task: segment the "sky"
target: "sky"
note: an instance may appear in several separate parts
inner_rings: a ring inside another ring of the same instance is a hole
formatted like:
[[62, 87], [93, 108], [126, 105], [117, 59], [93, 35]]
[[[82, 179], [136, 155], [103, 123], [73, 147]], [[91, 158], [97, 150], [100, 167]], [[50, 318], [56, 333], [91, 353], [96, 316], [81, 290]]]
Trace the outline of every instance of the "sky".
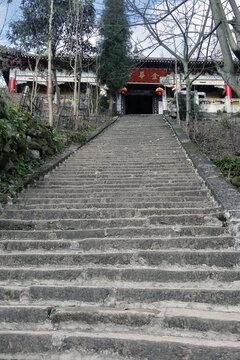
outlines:
[[[0, 38], [0, 43], [5, 46], [9, 45], [5, 35], [8, 25], [10, 22], [16, 19], [21, 16], [21, 11], [19, 7], [21, 3], [21, 0], [12, 0], [12, 1], [9, 5], [8, 9], [7, 20], [4, 29], [5, 30]], [[7, 0], [0, 0], [0, 33], [1, 31], [5, 18], [7, 7]], [[103, 8], [103, 1], [101, 0], [95, 0], [94, 3], [95, 3], [96, 15], [98, 17], [100, 16]]]

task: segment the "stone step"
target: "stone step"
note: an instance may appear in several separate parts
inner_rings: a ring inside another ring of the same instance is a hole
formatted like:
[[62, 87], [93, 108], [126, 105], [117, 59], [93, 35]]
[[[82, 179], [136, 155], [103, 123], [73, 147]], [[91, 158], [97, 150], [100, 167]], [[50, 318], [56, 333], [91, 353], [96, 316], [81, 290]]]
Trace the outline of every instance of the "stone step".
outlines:
[[83, 219], [79, 218], [69, 218], [65, 219], [62, 217], [57, 218], [57, 219], [46, 216], [37, 220], [38, 219], [25, 220], [27, 216], [19, 217], [18, 219], [6, 218], [0, 218], [0, 228], [5, 229], [23, 229], [27, 228], [32, 229], [80, 229], [95, 229], [124, 227], [146, 227], [147, 225], [151, 226], [172, 225], [178, 224], [182, 226], [187, 225], [193, 225], [218, 226], [220, 227], [224, 225], [216, 216], [200, 214], [192, 215], [187, 214], [185, 215], [175, 215], [135, 217], [127, 218], [128, 217], [104, 218], [100, 219], [94, 218]]
[[[200, 181], [195, 174], [186, 173], [171, 173], [160, 171], [157, 174], [156, 171], [152, 172], [148, 171], [135, 173], [131, 172], [126, 173], [126, 172], [116, 174], [97, 171], [92, 171], [91, 173], [83, 174], [79, 171], [77, 172], [71, 171], [72, 178], [76, 180], [76, 178], [85, 183], [88, 181], [93, 182], [100, 180], [100, 182], [107, 181], [113, 181], [117, 184], [123, 182], [123, 183], [134, 180], [139, 181], [139, 180], [151, 183], [153, 181], [159, 184], [164, 184], [168, 183], [177, 182], [186, 184], [191, 183], [197, 180]], [[56, 181], [61, 180], [67, 179], [69, 172], [61, 173], [54, 171], [51, 175], [51, 179]], [[45, 174], [44, 180], [47, 179]]]
[[184, 180], [177, 179], [173, 180], [169, 179], [159, 179], [155, 180], [149, 177], [149, 179], [141, 178], [133, 178], [121, 179], [117, 178], [113, 179], [102, 179], [101, 177], [94, 179], [86, 179], [81, 177], [76, 179], [77, 178], [70, 179], [66, 176], [60, 178], [52, 176], [49, 179], [49, 175], [47, 175], [42, 179], [38, 180], [36, 187], [67, 186], [88, 186], [86, 187], [96, 186], [97, 184], [106, 186], [117, 187], [115, 186], [122, 187], [128, 186], [131, 187], [136, 187], [140, 186], [149, 187], [158, 187], [171, 185], [171, 186], [198, 187], [202, 187], [203, 183], [199, 179], [191, 180], [186, 179]]
[[156, 216], [183, 215], [193, 215], [202, 216], [208, 215], [221, 217], [221, 213], [217, 213], [218, 209], [214, 208], [190, 208], [168, 209], [161, 209], [157, 210], [145, 209], [119, 208], [118, 209], [114, 208], [98, 210], [96, 209], [83, 209], [79, 210], [75, 209], [66, 209], [68, 210], [62, 209], [47, 210], [49, 209], [35, 209], [29, 210], [23, 209], [19, 210], [7, 210], [2, 213], [0, 217], [7, 219], [20, 219], [24, 220], [45, 219], [96, 219], [119, 218], [124, 218], [139, 217], [141, 218], [149, 216], [154, 220]]
[[77, 196], [81, 197], [81, 199], [96, 198], [94, 199], [103, 198], [120, 198], [121, 200], [125, 198], [145, 198], [168, 197], [178, 197], [181, 199], [186, 196], [186, 198], [191, 197], [198, 197], [202, 198], [208, 194], [208, 190], [197, 190], [164, 191], [159, 191], [155, 190], [151, 191], [150, 190], [140, 189], [128, 191], [125, 190], [121, 191], [106, 190], [92, 191], [88, 194], [84, 189], [80, 190], [62, 189], [59, 189], [59, 191], [55, 191], [55, 189], [51, 189], [48, 191], [37, 189], [37, 194], [35, 190], [31, 192], [24, 193], [23, 197], [26, 199], [31, 198], [37, 199], [38, 198], [73, 198]]
[[92, 307], [74, 306], [70, 307], [64, 306], [66, 307], [58, 307], [53, 310], [50, 315], [49, 318], [53, 323], [58, 324], [64, 322], [69, 322], [86, 323], [91, 325], [101, 322], [99, 323], [107, 324], [112, 323], [117, 325], [121, 325], [133, 327], [142, 327], [150, 324], [153, 319], [158, 313], [157, 311], [146, 309], [122, 309], [102, 307]]
[[54, 240], [61, 239], [66, 239], [78, 240], [90, 238], [119, 237], [128, 237], [135, 238], [148, 237], [146, 238], [155, 237], [169, 237], [169, 238], [198, 236], [202, 237], [209, 236], [217, 236], [226, 235], [226, 229], [222, 227], [210, 226], [209, 227], [203, 226], [167, 226], [152, 228], [136, 228], [132, 227], [124, 228], [113, 228], [97, 229], [75, 230], [37, 230], [31, 231], [31, 229], [27, 230], [0, 230], [0, 239], [5, 240], [11, 239], [12, 240], [43, 240], [50, 239]]
[[111, 281], [148, 282], [184, 282], [192, 282], [209, 281], [209, 280], [221, 282], [240, 282], [240, 270], [235, 269], [233, 270], [224, 268], [220, 269], [214, 269], [206, 266], [206, 265], [191, 269], [188, 267], [182, 267], [178, 266], [174, 271], [171, 266], [167, 266], [164, 263], [165, 266], [152, 267], [144, 266], [145, 267], [137, 266], [119, 266], [117, 267], [104, 265], [104, 267], [95, 265], [92, 268], [90, 265], [83, 267], [79, 265], [74, 267], [73, 265], [67, 267], [58, 265], [53, 267], [51, 265], [47, 267], [39, 265], [37, 268], [28, 266], [11, 268], [7, 267], [0, 267], [0, 281], [5, 281], [6, 284], [12, 281], [31, 281], [36, 280], [43, 281], [47, 280], [66, 281], [74, 281], [103, 279]]
[[[144, 360], [175, 360], [184, 359], [203, 360], [208, 359], [215, 360], [219, 359], [224, 360], [239, 360], [239, 356], [240, 346], [238, 342], [230, 341], [224, 341], [192, 338], [188, 337], [160, 336], [133, 334], [129, 333], [109, 332], [96, 333], [92, 332], [59, 332], [58, 336], [52, 331], [24, 331], [0, 331], [0, 353], [9, 355], [17, 353], [23, 353], [32, 355], [39, 353], [43, 353], [49, 356], [63, 354], [65, 359], [69, 359], [68, 357], [69, 351], [86, 351], [90, 356], [89, 360], [94, 358], [94, 353], [103, 354], [107, 351], [105, 359], [111, 359], [111, 355], [118, 354], [127, 358], [131, 357], [135, 359]], [[110, 357], [107, 356], [110, 352]]]
[[204, 249], [221, 249], [234, 248], [235, 244], [235, 239], [229, 236], [223, 236], [213, 237], [209, 236], [209, 237], [170, 238], [147, 238], [143, 239], [139, 238], [134, 239], [132, 238], [103, 238], [80, 240], [55, 240], [51, 239], [45, 240], [0, 240], [0, 249], [3, 251], [8, 251], [44, 250], [71, 249], [82, 251], [86, 251], [95, 250], [102, 251], [117, 250], [115, 251], [124, 250], [134, 250], [132, 249], [141, 250], [176, 249], [193, 249], [197, 250]]
[[79, 264], [84, 265], [94, 264], [101, 265], [136, 265], [157, 266], [165, 264], [179, 264], [180, 266], [193, 265], [200, 265], [204, 264], [211, 267], [215, 266], [227, 268], [233, 268], [239, 264], [240, 257], [240, 253], [236, 251], [221, 251], [215, 250], [207, 251], [197, 250], [193, 251], [189, 250], [158, 250], [146, 251], [142, 250], [138, 251], [110, 252], [103, 253], [94, 251], [90, 253], [76, 253], [76, 250], [68, 250], [69, 251], [64, 250], [60, 251], [35, 253], [19, 252], [0, 254], [0, 266], [16, 267], [17, 266], [39, 266], [39, 264], [44, 265], [75, 265]]
[[116, 227], [121, 227], [125, 228], [129, 226], [140, 227], [146, 227], [147, 223], [147, 218], [126, 218], [104, 219], [64, 219], [60, 219], [36, 220], [8, 219], [0, 218], [0, 229], [17, 229], [21, 230], [28, 229], [42, 230], [49, 229], [100, 229]]
[[[203, 202], [184, 202], [184, 208], [182, 202], [165, 202], [161, 203], [155, 202], [133, 202], [130, 204], [122, 203], [109, 203], [107, 204], [94, 202], [90, 204], [82, 204], [77, 201], [71, 204], [66, 204], [63, 202], [54, 203], [50, 204], [38, 204], [37, 210], [48, 209], [46, 210], [59, 209], [78, 210], [89, 211], [96, 210], [98, 211], [108, 209], [106, 210], [127, 209], [128, 212], [133, 210], [146, 211], [152, 211], [152, 214], [159, 214], [158, 211], [167, 211], [183, 209], [183, 211], [188, 211], [188, 209], [199, 209], [200, 214], [205, 209], [215, 209], [216, 213], [221, 213], [221, 208], [213, 208], [212, 202], [207, 202], [206, 200]], [[20, 204], [20, 199], [18, 199], [18, 204], [14, 198], [14, 210], [13, 209], [12, 205], [8, 205], [4, 208], [10, 210], [8, 211], [25, 210], [36, 210], [36, 207], [33, 203], [32, 205], [24, 203], [24, 204]], [[25, 201], [21, 200], [22, 203]]]
[[144, 284], [144, 287], [137, 286], [133, 283], [122, 284], [122, 287], [97, 286], [92, 285], [90, 286], [72, 285], [64, 284], [64, 286], [51, 284], [39, 285], [28, 285], [24, 287], [24, 282], [22, 286], [0, 286], [0, 299], [1, 303], [6, 302], [8, 305], [10, 301], [30, 303], [33, 305], [36, 301], [38, 305], [40, 300], [49, 301], [54, 301], [57, 305], [67, 301], [70, 303], [78, 304], [85, 303], [99, 305], [125, 304], [127, 307], [129, 303], [150, 304], [160, 303], [164, 301], [175, 301], [188, 303], [191, 302], [207, 304], [236, 306], [240, 306], [240, 290], [235, 288], [231, 289], [226, 285], [224, 289], [222, 283], [220, 287], [214, 286], [210, 287], [208, 283], [203, 286], [182, 287], [182, 284], [177, 283], [170, 287], [166, 285], [165, 287], [157, 288]]
[[80, 331], [82, 324], [86, 323], [92, 326], [97, 323], [121, 325], [135, 328], [140, 327], [159, 324], [161, 328], [161, 321], [168, 328], [178, 328], [186, 330], [195, 330], [203, 332], [211, 331], [238, 334], [240, 333], [240, 315], [238, 312], [214, 311], [201, 310], [185, 308], [174, 308], [168, 307], [160, 310], [143, 308], [124, 309], [107, 307], [87, 306], [32, 306], [20, 305], [22, 306], [6, 306], [0, 305], [0, 321], [8, 328], [10, 323], [21, 323], [21, 327], [24, 328], [24, 324], [31, 324], [35, 323], [35, 330], [38, 323], [43, 323], [45, 322], [54, 324], [71, 323], [76, 322], [75, 328], [77, 324]]
[[37, 323], [50, 322], [53, 324], [57, 324], [70, 322], [74, 322], [92, 324], [100, 323], [109, 324], [109, 323], [133, 327], [141, 327], [150, 324], [152, 320], [158, 313], [157, 311], [146, 309], [121, 309], [105, 307], [81, 306], [60, 306], [54, 307], [48, 306], [28, 306], [24, 305], [18, 306], [6, 306], [0, 305], [0, 321], [7, 324], [12, 323], [20, 323], [24, 327], [24, 323]]
[[[99, 196], [85, 197], [80, 196], [76, 198], [72, 196], [66, 197], [60, 196], [50, 197], [43, 196], [38, 198], [36, 197], [23, 197], [15, 200], [16, 203], [26, 203], [30, 205], [32, 204], [36, 205], [41, 204], [54, 204], [58, 203], [73, 204], [94, 204], [98, 203], [105, 204], [109, 203], [112, 204], [117, 203], [119, 207], [129, 206], [135, 203], [141, 204], [140, 207], [146, 207], [146, 204], [153, 203], [158, 203], [162, 207], [161, 203], [165, 203], [174, 202], [183, 204], [191, 202], [206, 204], [207, 196], [185, 196], [183, 201], [183, 196], [155, 196], [151, 197], [151, 196], [141, 198], [140, 193], [139, 196], [130, 197], [126, 195], [126, 197], [116, 197], [118, 196], [111, 197]], [[209, 200], [208, 204], [211, 204]]]
[[142, 157], [142, 162], [128, 163], [127, 162], [123, 163], [116, 163], [116, 159], [113, 157], [112, 163], [109, 161], [104, 163], [100, 162], [101, 163], [95, 161], [91, 164], [84, 164], [79, 158], [75, 162], [71, 161], [65, 162], [61, 168], [61, 171], [72, 170], [81, 170], [82, 174], [91, 171], [107, 171], [112, 173], [117, 172], [125, 172], [133, 171], [133, 172], [149, 170], [153, 171], [156, 170], [163, 170], [171, 172], [176, 172], [180, 171], [185, 172], [194, 172], [193, 167], [188, 164], [183, 164], [178, 161], [174, 161], [171, 168], [171, 164], [169, 164], [167, 159], [163, 162], [149, 164], [147, 159], [145, 163]]
[[49, 320], [49, 316], [52, 310], [53, 309], [49, 306], [50, 307], [44, 306], [33, 306], [23, 305], [15, 306], [5, 305], [0, 305], [0, 321], [2, 324], [2, 329], [4, 323], [35, 323], [44, 322], [47, 320]]
[[[27, 353], [27, 360], [74, 360], [78, 359], [85, 360], [126, 360], [126, 357], [119, 356], [115, 353], [110, 353], [110, 351], [103, 351], [99, 354], [92, 352], [94, 351], [74, 350], [68, 351], [61, 350], [59, 353], [59, 348], [58, 350], [44, 353], [37, 353], [37, 359], [36, 354], [32, 353]], [[4, 359], [1, 357], [2, 360], [26, 360], [26, 354], [22, 353], [4, 354]]]
[[66, 184], [64, 185], [51, 185], [37, 186], [28, 190], [27, 194], [31, 195], [37, 191], [41, 193], [60, 193], [64, 192], [69, 193], [81, 193], [89, 191], [91, 193], [125, 193], [123, 192], [132, 193], [138, 193], [139, 191], [148, 193], [153, 194], [161, 192], [162, 193], [171, 193], [169, 192], [178, 193], [186, 192], [186, 196], [188, 193], [193, 194], [206, 193], [210, 192], [205, 188], [204, 189], [199, 186], [191, 186], [187, 184], [182, 186], [173, 185], [163, 186], [155, 186], [149, 185], [145, 186], [141, 185], [137, 186], [121, 185], [113, 185], [111, 186], [103, 184], [96, 184], [91, 186], [76, 185], [72, 185]]
[[162, 169], [161, 167], [151, 168], [153, 167], [135, 169], [135, 167], [131, 169], [126, 168], [120, 169], [110, 170], [108, 166], [106, 169], [100, 169], [96, 167], [87, 170], [83, 168], [83, 166], [73, 168], [69, 168], [64, 171], [59, 172], [55, 171], [54, 174], [59, 178], [70, 173], [74, 176], [83, 178], [101, 176], [102, 178], [106, 177], [111, 178], [111, 177], [116, 178], [114, 177], [121, 178], [126, 178], [130, 177], [132, 178], [135, 176], [140, 178], [142, 177], [149, 176], [153, 179], [162, 179], [166, 177], [168, 179], [188, 179], [186, 180], [197, 179], [193, 168], [189, 168], [177, 169], [174, 166], [174, 169]]
[[226, 333], [229, 332], [235, 334], [240, 334], [240, 313], [221, 312], [208, 311], [187, 309], [173, 308], [168, 308], [164, 315], [164, 324], [170, 328], [175, 328], [188, 329], [207, 332], [208, 331], [222, 332]]

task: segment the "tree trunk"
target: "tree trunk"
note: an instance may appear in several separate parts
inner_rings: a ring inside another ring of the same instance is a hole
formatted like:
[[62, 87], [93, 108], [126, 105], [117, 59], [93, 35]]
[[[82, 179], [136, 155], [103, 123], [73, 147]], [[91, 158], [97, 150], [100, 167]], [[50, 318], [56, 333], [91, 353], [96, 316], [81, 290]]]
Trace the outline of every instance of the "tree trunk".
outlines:
[[55, 66], [53, 68], [53, 74], [54, 78], [55, 86], [57, 97], [57, 111], [59, 115], [60, 112], [61, 104], [60, 91], [57, 80], [57, 74]]
[[75, 45], [76, 49], [75, 50], [74, 69], [74, 106], [73, 113], [75, 117], [77, 116], [78, 104], [78, 35], [79, 17], [79, 0], [76, 0], [75, 5], [76, 12], [75, 35]]
[[52, 92], [53, 94], [52, 77], [52, 28], [53, 8], [53, 0], [51, 0], [50, 7], [49, 29], [48, 38], [48, 96], [49, 116], [49, 124], [52, 128], [53, 124], [53, 99]]
[[191, 88], [191, 84], [189, 76], [188, 62], [184, 63], [186, 62], [183, 63], [184, 71], [186, 86], [186, 126], [189, 134], [190, 131], [191, 125]]
[[[33, 114], [33, 105], [36, 99], [37, 95], [37, 89], [38, 81], [37, 83], [38, 71], [38, 66], [41, 56], [41, 54], [37, 57], [34, 72], [34, 73], [32, 85], [31, 95], [30, 104], [30, 113]], [[32, 70], [31, 66], [30, 69]]]
[[225, 81], [238, 95], [240, 98], [240, 77], [236, 74], [233, 60], [226, 32], [226, 26], [228, 26], [226, 18], [222, 20], [222, 14], [220, 10], [216, 1], [214, 0], [210, 0], [212, 11], [213, 17], [216, 25], [223, 21], [225, 24], [220, 24], [217, 29], [217, 34], [223, 57], [224, 63], [224, 68], [218, 68], [218, 71]]
[[175, 95], [176, 99], [176, 113], [177, 123], [180, 124], [180, 120], [179, 107], [178, 90], [178, 85], [179, 85], [180, 88], [180, 84], [178, 84], [178, 74], [176, 73], [178, 72], [177, 65], [177, 59], [175, 62], [175, 83], [176, 91]]
[[110, 94], [109, 105], [109, 115], [112, 116], [113, 116], [113, 94]]
[[223, 79], [230, 88], [235, 91], [236, 95], [237, 94], [239, 98], [240, 96], [240, 76], [236, 74], [233, 74], [224, 70], [224, 68], [220, 68], [218, 67], [217, 69], [219, 74], [221, 75]]

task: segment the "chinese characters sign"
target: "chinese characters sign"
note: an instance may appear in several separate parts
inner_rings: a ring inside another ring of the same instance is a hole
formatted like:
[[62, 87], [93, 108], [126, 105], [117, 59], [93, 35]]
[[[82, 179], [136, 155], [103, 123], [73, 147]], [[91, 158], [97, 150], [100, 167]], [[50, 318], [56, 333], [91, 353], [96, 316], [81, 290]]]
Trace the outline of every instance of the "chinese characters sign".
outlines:
[[155, 83], [159, 84], [161, 81], [160, 77], [166, 77], [167, 73], [167, 69], [163, 69], [143, 68], [137, 69], [139, 68], [134, 68], [131, 75], [130, 82], [137, 83]]

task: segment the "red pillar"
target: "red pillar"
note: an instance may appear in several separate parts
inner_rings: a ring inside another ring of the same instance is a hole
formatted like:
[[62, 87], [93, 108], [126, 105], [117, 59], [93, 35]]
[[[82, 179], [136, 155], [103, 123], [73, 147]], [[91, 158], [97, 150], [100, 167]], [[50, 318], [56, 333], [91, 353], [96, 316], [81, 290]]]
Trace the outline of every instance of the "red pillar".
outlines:
[[8, 85], [9, 92], [11, 92], [15, 90], [16, 88], [16, 71], [14, 69], [10, 69], [9, 76], [9, 87]]
[[16, 86], [16, 80], [12, 79], [10, 79], [9, 82], [9, 92], [11, 92], [15, 90]]
[[231, 88], [227, 85], [225, 85], [226, 95], [227, 97], [228, 95], [231, 100], [232, 98], [232, 92]]
[[48, 96], [48, 93], [49, 85], [47, 81], [47, 86], [46, 93]]

